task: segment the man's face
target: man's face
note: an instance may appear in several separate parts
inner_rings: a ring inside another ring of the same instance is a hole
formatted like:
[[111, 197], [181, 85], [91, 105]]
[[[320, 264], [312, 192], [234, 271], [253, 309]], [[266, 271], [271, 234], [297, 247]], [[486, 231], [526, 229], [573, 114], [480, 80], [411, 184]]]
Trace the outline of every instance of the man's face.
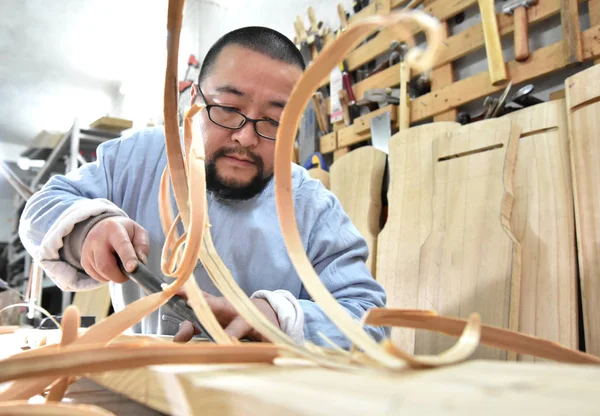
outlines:
[[[296, 82], [301, 75], [301, 68], [290, 64], [275, 60], [264, 55], [238, 45], [231, 45], [224, 48], [218, 56], [212, 68], [200, 86], [208, 104], [214, 104], [230, 107], [253, 119], [263, 119], [279, 122], [285, 104]], [[202, 111], [199, 116], [205, 147], [207, 171], [207, 185], [210, 190], [218, 192], [222, 196], [234, 199], [244, 199], [252, 197], [262, 190], [273, 175], [275, 142], [257, 135], [252, 122], [247, 121], [241, 129], [235, 130], [228, 129], [215, 124], [209, 119], [207, 111]], [[197, 99], [202, 102], [201, 96]]]

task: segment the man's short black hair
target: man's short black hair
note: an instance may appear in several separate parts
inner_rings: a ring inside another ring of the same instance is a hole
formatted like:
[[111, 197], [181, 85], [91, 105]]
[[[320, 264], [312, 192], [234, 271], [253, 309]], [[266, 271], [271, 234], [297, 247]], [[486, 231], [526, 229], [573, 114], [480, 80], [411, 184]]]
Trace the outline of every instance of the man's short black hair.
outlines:
[[281, 33], [267, 27], [255, 26], [250, 26], [231, 31], [223, 36], [210, 48], [203, 61], [198, 80], [198, 86], [209, 73], [222, 49], [229, 45], [239, 45], [265, 55], [273, 59], [288, 63], [299, 67], [304, 71], [305, 65], [302, 55], [293, 42]]

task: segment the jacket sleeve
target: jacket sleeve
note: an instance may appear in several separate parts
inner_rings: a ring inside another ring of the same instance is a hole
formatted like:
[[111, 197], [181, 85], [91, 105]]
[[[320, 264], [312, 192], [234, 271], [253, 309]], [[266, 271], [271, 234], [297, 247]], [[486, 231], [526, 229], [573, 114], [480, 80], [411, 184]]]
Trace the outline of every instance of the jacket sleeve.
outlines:
[[[308, 240], [307, 252], [315, 270], [326, 287], [337, 301], [358, 323], [368, 309], [386, 306], [386, 295], [384, 289], [374, 278], [365, 263], [368, 256], [368, 245], [343, 209], [336, 197], [330, 192], [323, 188], [319, 197], [312, 198], [312, 206], [318, 210]], [[301, 291], [299, 302], [304, 312], [304, 333], [305, 339], [319, 345], [327, 345], [319, 333], [323, 333], [327, 338], [343, 348], [348, 349], [352, 344], [330, 320], [319, 306], [311, 298], [304, 286]], [[365, 326], [365, 330], [374, 340], [379, 341], [390, 334], [390, 328]]]
[[97, 150], [97, 161], [82, 166], [78, 169], [65, 175], [55, 175], [39, 190], [27, 202], [19, 224], [19, 235], [26, 250], [61, 290], [72, 291], [93, 289], [101, 284], [87, 275], [83, 270], [66, 261], [59, 253], [64, 244], [63, 239], [68, 236], [77, 224], [99, 215], [121, 215], [126, 216], [125, 212], [111, 201], [112, 185], [113, 181], [112, 174], [118, 155], [120, 139], [116, 139], [101, 144]]

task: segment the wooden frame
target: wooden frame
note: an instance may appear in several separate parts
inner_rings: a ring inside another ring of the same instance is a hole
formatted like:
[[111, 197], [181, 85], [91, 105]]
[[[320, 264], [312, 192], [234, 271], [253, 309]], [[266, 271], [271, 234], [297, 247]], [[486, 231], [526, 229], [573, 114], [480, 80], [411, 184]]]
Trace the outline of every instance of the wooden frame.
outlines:
[[[412, 124], [430, 121], [455, 121], [458, 108], [504, 89], [505, 85], [492, 86], [486, 71], [455, 82], [453, 75], [453, 62], [485, 47], [482, 24], [476, 24], [446, 39], [431, 71], [431, 91], [411, 101], [409, 119]], [[526, 61], [520, 62], [514, 61], [507, 62], [506, 69], [509, 80], [515, 84], [530, 81], [563, 69], [577, 62], [593, 60], [599, 61], [600, 53], [600, 0], [545, 0], [529, 8], [527, 13], [528, 25], [534, 25], [560, 14], [562, 9], [567, 7], [570, 12], [578, 12], [578, 3], [588, 2], [591, 28], [581, 32], [578, 25], [563, 12], [562, 27], [567, 39], [534, 50]], [[346, 58], [349, 71], [353, 71], [386, 53], [392, 40], [396, 38], [391, 28], [384, 28], [371, 40], [352, 51]], [[353, 85], [353, 90], [357, 100], [361, 100], [367, 90], [375, 88], [393, 88], [399, 85], [400, 63], [384, 70]], [[450, 2], [443, 0], [427, 0], [423, 10], [441, 21], [447, 27], [447, 20], [477, 4], [477, 0], [461, 0]], [[371, 135], [355, 135], [346, 141], [352, 126], [344, 128], [340, 144], [339, 132], [335, 135], [336, 147], [332, 147], [330, 141], [320, 149], [322, 153], [330, 153], [342, 147], [363, 142], [369, 139]], [[503, 38], [514, 33], [514, 18], [501, 12], [496, 15], [499, 33]], [[375, 14], [375, 1], [348, 20], [350, 24], [359, 20]], [[405, 5], [405, 1], [391, 1], [391, 10]], [[412, 71], [411, 77], [420, 76], [420, 71]], [[327, 80], [323, 80], [321, 87], [327, 86]], [[413, 33], [419, 32], [413, 28]]]

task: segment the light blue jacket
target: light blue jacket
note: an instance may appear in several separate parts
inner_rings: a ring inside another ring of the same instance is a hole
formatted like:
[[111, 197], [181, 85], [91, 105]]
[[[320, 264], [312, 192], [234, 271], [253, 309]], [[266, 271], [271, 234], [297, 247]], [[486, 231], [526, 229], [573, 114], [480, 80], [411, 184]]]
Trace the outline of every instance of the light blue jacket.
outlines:
[[[98, 149], [96, 162], [87, 164], [67, 176], [56, 175], [28, 201], [21, 219], [19, 230], [24, 246], [61, 289], [74, 291], [90, 289], [100, 284], [87, 275], [80, 267], [74, 267], [59, 254], [65, 239], [77, 224], [104, 213], [126, 215], [148, 230], [150, 240], [149, 267], [159, 274], [161, 251], [165, 239], [160, 223], [158, 201], [160, 177], [167, 163], [163, 127], [142, 130], [102, 144]], [[323, 346], [319, 331], [345, 349], [350, 345], [348, 341], [310, 298], [288, 257], [277, 217], [272, 180], [261, 194], [249, 201], [235, 202], [219, 200], [208, 194], [208, 206], [212, 235], [216, 249], [235, 279], [248, 296], [260, 291], [289, 291], [303, 316], [303, 336], [307, 340]], [[357, 320], [370, 308], [385, 306], [385, 291], [373, 278], [365, 264], [368, 253], [367, 245], [342, 208], [337, 198], [318, 181], [311, 178], [304, 168], [293, 165], [293, 186], [295, 209], [301, 237], [308, 256], [324, 284], [341, 305]], [[167, 308], [163, 307], [132, 328], [136, 332], [154, 334], [174, 334], [178, 327]], [[110, 283], [111, 297], [116, 311], [144, 295], [133, 281], [122, 284]], [[219, 294], [199, 261], [194, 274], [199, 286], [208, 293]], [[366, 327], [367, 331], [378, 341], [387, 332], [387, 328]], [[172, 198], [173, 211], [178, 211]]]

